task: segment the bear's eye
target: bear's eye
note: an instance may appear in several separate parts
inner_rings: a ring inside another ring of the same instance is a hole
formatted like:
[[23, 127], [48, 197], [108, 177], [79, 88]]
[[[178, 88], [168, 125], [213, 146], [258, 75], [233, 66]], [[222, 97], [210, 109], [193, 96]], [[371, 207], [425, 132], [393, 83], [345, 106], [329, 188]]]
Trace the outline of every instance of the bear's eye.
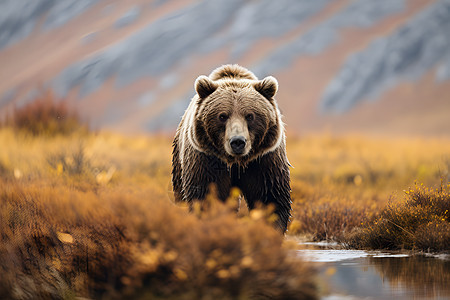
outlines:
[[251, 114], [247, 114], [245, 117], [246, 120], [249, 121], [253, 121], [254, 119], [254, 115], [250, 113]]
[[219, 119], [221, 122], [225, 122], [228, 118], [228, 115], [224, 114], [226, 113], [222, 113], [219, 115]]

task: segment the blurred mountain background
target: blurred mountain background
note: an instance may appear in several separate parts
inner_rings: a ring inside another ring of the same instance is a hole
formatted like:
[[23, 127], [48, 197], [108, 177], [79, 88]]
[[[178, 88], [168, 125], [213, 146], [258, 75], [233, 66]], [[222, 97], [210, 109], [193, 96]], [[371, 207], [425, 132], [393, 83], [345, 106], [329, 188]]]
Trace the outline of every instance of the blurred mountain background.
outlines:
[[227, 63], [238, 63], [250, 69], [260, 78], [271, 74], [279, 80], [280, 88], [277, 97], [290, 133], [307, 133], [321, 131], [336, 133], [356, 132], [360, 133], [445, 136], [450, 135], [450, 0], [276, 0], [207, 0], [203, 1], [179, 0], [1, 0], [0, 9], [0, 118], [4, 118], [10, 111], [31, 101], [44, 90], [52, 90], [58, 98], [65, 99], [96, 129], [108, 129], [126, 133], [173, 132], [194, 93], [193, 85], [197, 75], [208, 75], [214, 68]]

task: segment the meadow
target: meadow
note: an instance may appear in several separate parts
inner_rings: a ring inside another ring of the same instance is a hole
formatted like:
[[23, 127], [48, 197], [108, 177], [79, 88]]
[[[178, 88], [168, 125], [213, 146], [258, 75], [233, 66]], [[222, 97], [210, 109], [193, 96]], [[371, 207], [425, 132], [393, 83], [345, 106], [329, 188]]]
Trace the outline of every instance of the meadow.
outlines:
[[288, 156], [292, 165], [291, 176], [293, 215], [286, 238], [272, 228], [273, 215], [269, 209], [261, 208], [248, 212], [243, 201], [240, 210], [236, 215], [239, 191], [233, 191], [227, 203], [219, 203], [212, 194], [202, 206], [196, 205], [191, 213], [183, 204], [174, 203], [170, 179], [171, 163], [171, 137], [162, 135], [146, 136], [127, 136], [105, 132], [92, 132], [63, 104], [58, 105], [47, 99], [39, 99], [21, 110], [16, 110], [0, 129], [0, 267], [2, 271], [0, 294], [13, 299], [51, 298], [62, 299], [86, 298], [189, 299], [252, 299], [269, 298], [292, 299], [317, 299], [319, 295], [314, 268], [295, 255], [295, 241], [334, 240], [349, 248], [360, 248], [442, 252], [450, 250], [450, 173], [450, 140], [435, 138], [364, 137], [355, 135], [335, 136], [326, 133], [308, 136], [287, 136]]

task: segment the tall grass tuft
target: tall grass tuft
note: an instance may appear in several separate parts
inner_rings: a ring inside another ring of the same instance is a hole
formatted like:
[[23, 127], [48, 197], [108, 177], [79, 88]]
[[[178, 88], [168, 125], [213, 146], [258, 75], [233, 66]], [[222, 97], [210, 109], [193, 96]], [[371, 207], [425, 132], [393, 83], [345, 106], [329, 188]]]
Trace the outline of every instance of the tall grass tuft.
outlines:
[[290, 224], [288, 233], [292, 235], [299, 235], [309, 240], [318, 241], [343, 241], [345, 236], [355, 228], [359, 226], [367, 218], [377, 213], [381, 206], [380, 202], [370, 196], [355, 194], [345, 193], [346, 188], [342, 187], [338, 191], [334, 191], [332, 186], [328, 187], [329, 191], [320, 190], [320, 188], [308, 186], [305, 182], [294, 180], [292, 186], [293, 210], [293, 219]]

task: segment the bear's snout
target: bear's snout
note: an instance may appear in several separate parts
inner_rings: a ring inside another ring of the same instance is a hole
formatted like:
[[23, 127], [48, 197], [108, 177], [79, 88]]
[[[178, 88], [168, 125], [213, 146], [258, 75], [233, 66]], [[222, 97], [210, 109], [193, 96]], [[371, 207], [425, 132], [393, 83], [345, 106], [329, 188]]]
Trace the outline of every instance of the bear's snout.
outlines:
[[246, 141], [245, 137], [241, 136], [235, 136], [230, 139], [230, 145], [234, 154], [242, 154], [244, 151], [246, 145]]
[[227, 154], [235, 158], [245, 157], [249, 152], [251, 148], [251, 143], [252, 143], [248, 129], [247, 123], [243, 117], [237, 114], [233, 114], [235, 115], [231, 115], [226, 125], [224, 145], [225, 150]]

